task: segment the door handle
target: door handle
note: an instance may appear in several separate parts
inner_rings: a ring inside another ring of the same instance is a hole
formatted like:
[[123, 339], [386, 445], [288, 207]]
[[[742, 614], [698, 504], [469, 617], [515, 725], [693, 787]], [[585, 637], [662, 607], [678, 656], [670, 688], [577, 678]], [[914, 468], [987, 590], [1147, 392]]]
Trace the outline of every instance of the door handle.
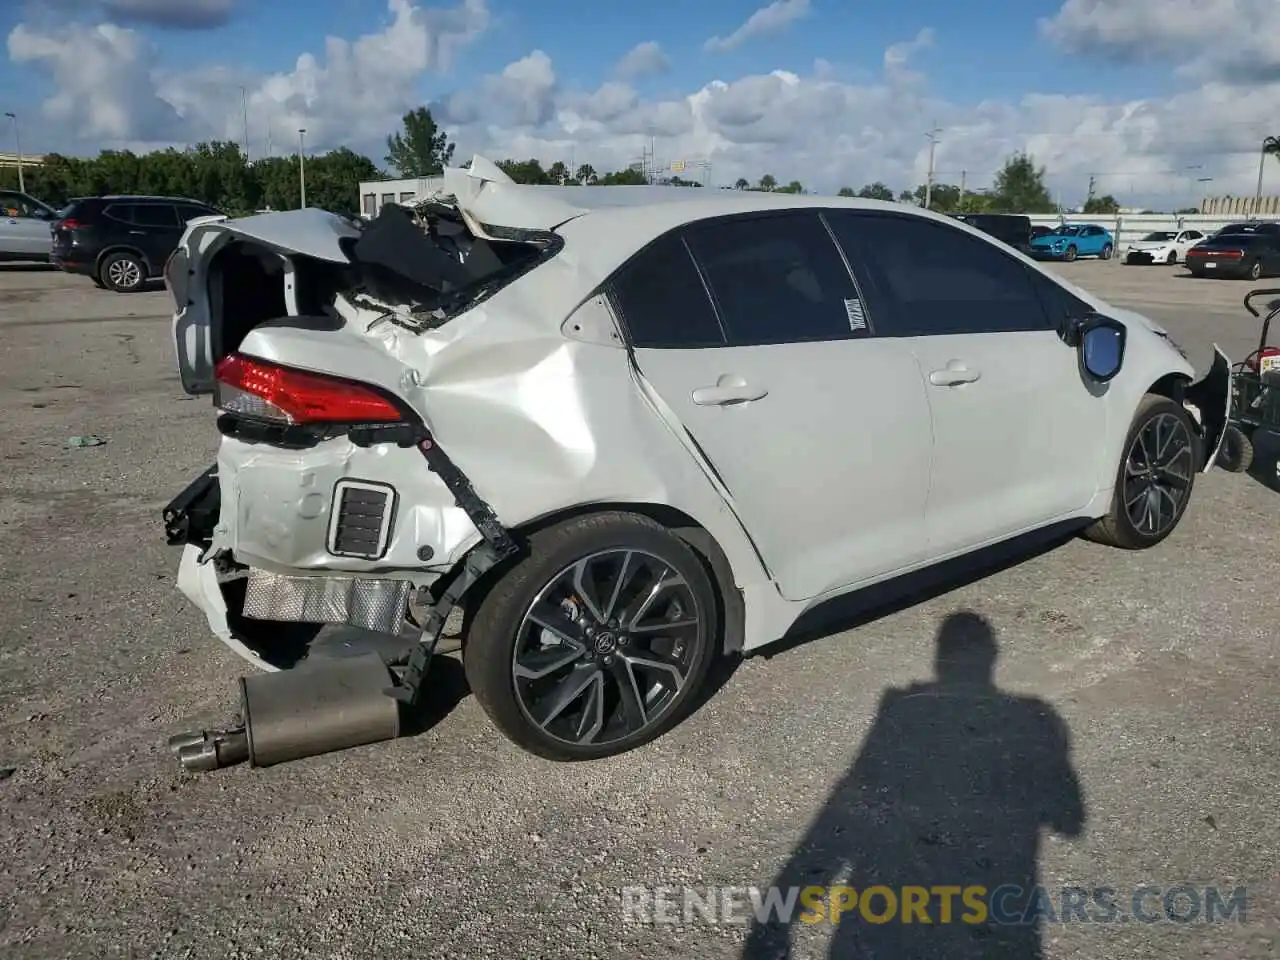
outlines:
[[966, 367], [962, 361], [952, 360], [944, 369], [932, 371], [929, 375], [930, 383], [937, 386], [956, 386], [975, 382], [980, 379], [980, 371]]
[[768, 392], [765, 388], [748, 384], [742, 377], [735, 375], [721, 375], [714, 386], [705, 386], [694, 389], [692, 397], [694, 404], [706, 406], [710, 405], [723, 406], [759, 400], [766, 396]]

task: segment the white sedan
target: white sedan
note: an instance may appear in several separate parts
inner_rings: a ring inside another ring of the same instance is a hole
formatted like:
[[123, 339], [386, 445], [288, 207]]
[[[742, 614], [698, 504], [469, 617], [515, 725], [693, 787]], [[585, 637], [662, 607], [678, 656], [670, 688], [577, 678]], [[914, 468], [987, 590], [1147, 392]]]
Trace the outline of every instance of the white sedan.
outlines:
[[460, 604], [466, 616], [461, 654], [471, 691], [500, 730], [531, 753], [562, 760], [600, 758], [634, 748], [667, 730], [691, 709], [716, 657], [752, 651], [780, 638], [804, 615], [838, 597], [1034, 531], [1075, 529], [1104, 544], [1137, 550], [1161, 543], [1185, 515], [1197, 473], [1212, 465], [1226, 424], [1229, 364], [1220, 352], [1204, 380], [1157, 323], [1093, 297], [977, 229], [919, 208], [870, 200], [713, 190], [521, 186], [479, 156], [418, 210], [429, 231], [393, 207], [366, 224], [312, 209], [190, 224], [168, 268], [181, 379], [188, 393], [212, 395], [208, 430], [221, 433], [217, 462], [165, 511], [169, 541], [184, 548], [178, 583], [220, 638], [263, 671], [242, 680], [244, 729], [175, 741], [184, 766], [206, 770], [244, 759], [261, 765], [396, 736], [396, 704], [416, 701], [445, 618]]
[[1206, 237], [1204, 233], [1193, 228], [1180, 231], [1159, 231], [1150, 233], [1141, 240], [1131, 243], [1126, 250], [1125, 264], [1149, 264], [1153, 263], [1174, 264], [1184, 261], [1188, 250]]

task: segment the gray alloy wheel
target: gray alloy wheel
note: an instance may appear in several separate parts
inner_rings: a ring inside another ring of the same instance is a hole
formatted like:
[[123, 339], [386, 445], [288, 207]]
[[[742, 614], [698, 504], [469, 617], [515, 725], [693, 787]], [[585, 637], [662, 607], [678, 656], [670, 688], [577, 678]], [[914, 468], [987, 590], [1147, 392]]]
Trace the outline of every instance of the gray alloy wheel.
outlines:
[[146, 280], [147, 271], [142, 261], [132, 254], [120, 252], [109, 255], [103, 262], [100, 268], [100, 278], [107, 287], [117, 292], [133, 292], [140, 288]]
[[696, 601], [687, 582], [666, 560], [642, 550], [616, 549], [587, 556], [557, 572], [529, 605], [518, 628], [512, 663], [516, 697], [525, 717], [549, 737], [568, 745], [607, 745], [615, 741], [642, 737], [649, 726], [658, 724], [676, 700], [707, 643]]
[[650, 518], [617, 510], [571, 518], [530, 534], [525, 552], [483, 590], [463, 643], [463, 661], [470, 689], [495, 725], [513, 742], [536, 755], [563, 761], [594, 759], [623, 753], [657, 737], [680, 721], [695, 704], [721, 643], [719, 589], [707, 563], [682, 537]]
[[1128, 433], [1116, 477], [1111, 505], [1106, 515], [1098, 519], [1084, 534], [1089, 540], [1124, 549], [1144, 549], [1157, 545], [1174, 531], [1188, 507], [1201, 459], [1201, 443], [1195, 423], [1181, 404], [1161, 395], [1149, 394], [1140, 403]]
[[1148, 420], [1133, 439], [1126, 457], [1123, 493], [1125, 512], [1136, 530], [1145, 537], [1162, 538], [1168, 534], [1181, 516], [1190, 494], [1195, 466], [1195, 442], [1184, 419], [1170, 413], [1160, 413]]

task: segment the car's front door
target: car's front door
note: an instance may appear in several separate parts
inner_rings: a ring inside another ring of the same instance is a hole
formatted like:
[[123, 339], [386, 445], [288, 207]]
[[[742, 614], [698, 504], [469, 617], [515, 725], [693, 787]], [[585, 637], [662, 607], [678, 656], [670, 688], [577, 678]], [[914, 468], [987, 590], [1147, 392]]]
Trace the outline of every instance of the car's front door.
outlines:
[[888, 574], [923, 559], [931, 441], [928, 402], [914, 357], [903, 340], [874, 337], [862, 296], [818, 212], [716, 218], [664, 236], [623, 266], [612, 284], [612, 295], [625, 324], [638, 371], [679, 421], [727, 492], [729, 503], [754, 541], [784, 598], [802, 600]]
[[865, 270], [867, 294], [883, 335], [894, 333], [910, 344], [923, 369], [934, 424], [934, 457], [928, 512], [931, 557], [942, 557], [994, 541], [1072, 514], [1091, 501], [1098, 484], [1096, 452], [1107, 430], [1107, 402], [1081, 378], [1076, 352], [1065, 344], [1049, 317], [1038, 284], [1057, 285], [995, 244], [952, 225], [916, 216], [847, 212], [831, 217], [833, 229], [858, 273]]

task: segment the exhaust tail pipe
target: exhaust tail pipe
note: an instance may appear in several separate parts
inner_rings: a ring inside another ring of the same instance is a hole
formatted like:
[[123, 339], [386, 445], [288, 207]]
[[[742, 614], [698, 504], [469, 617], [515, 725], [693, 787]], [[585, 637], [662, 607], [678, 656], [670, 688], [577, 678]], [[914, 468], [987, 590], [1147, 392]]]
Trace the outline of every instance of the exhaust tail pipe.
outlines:
[[399, 737], [401, 728], [400, 702], [387, 692], [395, 686], [395, 679], [383, 658], [375, 652], [308, 664], [289, 670], [240, 678], [241, 715], [245, 726], [228, 731], [202, 731], [175, 736], [168, 742], [186, 771], [210, 771], [247, 761], [252, 767], [263, 767]]

